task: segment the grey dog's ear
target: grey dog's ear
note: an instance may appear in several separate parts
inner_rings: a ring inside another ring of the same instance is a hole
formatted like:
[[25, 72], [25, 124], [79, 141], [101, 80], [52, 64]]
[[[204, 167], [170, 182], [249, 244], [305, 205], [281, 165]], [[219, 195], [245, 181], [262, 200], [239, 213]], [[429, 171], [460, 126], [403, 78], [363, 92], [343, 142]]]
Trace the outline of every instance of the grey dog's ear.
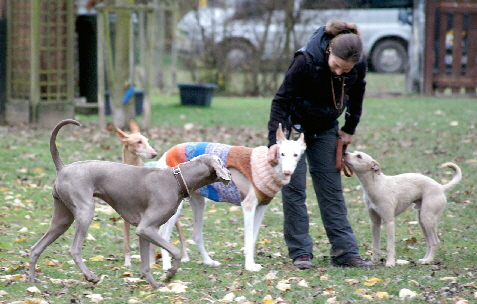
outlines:
[[231, 175], [230, 171], [226, 168], [225, 167], [222, 161], [219, 157], [216, 157], [216, 160], [213, 165], [217, 176], [223, 184], [228, 185], [228, 184], [231, 180]]
[[372, 163], [372, 169], [375, 173], [380, 174], [380, 166], [378, 162], [374, 161]]

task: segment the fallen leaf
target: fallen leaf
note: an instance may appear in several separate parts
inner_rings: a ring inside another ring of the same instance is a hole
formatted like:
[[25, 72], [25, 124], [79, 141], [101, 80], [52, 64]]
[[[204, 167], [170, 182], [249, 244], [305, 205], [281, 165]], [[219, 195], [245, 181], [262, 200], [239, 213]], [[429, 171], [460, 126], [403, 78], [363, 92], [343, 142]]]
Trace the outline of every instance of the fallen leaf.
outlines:
[[376, 277], [372, 277], [368, 279], [364, 284], [366, 286], [373, 286], [379, 282], [383, 282], [385, 280], [381, 279], [380, 279]]
[[218, 301], [221, 302], [227, 303], [234, 302], [232, 301], [236, 298], [235, 297], [234, 293], [230, 293], [226, 294], [221, 300]]
[[270, 272], [265, 275], [265, 279], [268, 280], [273, 280], [277, 278], [277, 271], [272, 271]]
[[380, 299], [389, 299], [390, 297], [388, 293], [386, 292], [378, 291], [377, 293], [376, 291], [376, 296]]
[[402, 299], [411, 299], [417, 296], [417, 294], [413, 291], [409, 289], [404, 288], [399, 291], [399, 298]]
[[98, 256], [97, 256], [89, 258], [90, 261], [96, 261], [94, 262], [102, 261], [104, 260], [104, 256], [100, 255]]
[[91, 241], [96, 241], [96, 239], [90, 234], [88, 234], [86, 238], [86, 240]]
[[354, 286], [359, 284], [360, 283], [359, 280], [353, 279], [345, 279], [345, 282], [351, 286]]
[[271, 295], [267, 295], [262, 299], [262, 303], [265, 304], [273, 304], [274, 302], [274, 301]]
[[99, 229], [102, 227], [98, 224], [96, 223], [93, 224], [92, 225], [91, 223], [90, 228]]
[[90, 299], [91, 299], [92, 302], [97, 303], [98, 303], [103, 300], [103, 297], [99, 294], [90, 294], [85, 296]]
[[33, 294], [36, 293], [41, 293], [41, 291], [35, 286], [34, 286], [27, 288], [27, 290], [28, 292]]
[[439, 279], [442, 281], [456, 281], [457, 279], [457, 277], [443, 277]]
[[281, 282], [280, 280], [276, 286], [276, 288], [282, 291], [290, 291], [291, 289], [291, 285], [290, 285], [288, 280], [281, 280]]
[[174, 282], [167, 285], [168, 286], [160, 287], [158, 290], [162, 292], [163, 292], [182, 293], [187, 291], [187, 286], [183, 284], [179, 281], [180, 282]]
[[396, 262], [397, 265], [406, 265], [410, 263], [409, 261], [400, 259], [397, 259]]
[[36, 168], [32, 171], [36, 174], [45, 172], [44, 171], [44, 168], [38, 168], [40, 167]]
[[31, 304], [47, 304], [49, 303], [45, 300], [41, 298], [33, 298], [31, 299], [27, 299], [23, 302], [20, 303], [24, 304], [22, 303]]
[[50, 266], [55, 267], [61, 266], [61, 264], [56, 261], [52, 261], [52, 260], [45, 259], [45, 261], [46, 265]]

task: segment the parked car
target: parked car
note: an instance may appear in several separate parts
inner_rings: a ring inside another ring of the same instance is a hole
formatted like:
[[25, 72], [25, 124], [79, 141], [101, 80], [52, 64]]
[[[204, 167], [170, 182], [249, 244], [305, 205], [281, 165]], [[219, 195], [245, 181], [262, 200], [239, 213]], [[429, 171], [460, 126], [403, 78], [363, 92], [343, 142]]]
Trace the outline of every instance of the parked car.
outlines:
[[[234, 8], [203, 8], [187, 13], [180, 21], [178, 25], [178, 51], [185, 56], [189, 56], [193, 53], [199, 54], [205, 51], [216, 50], [210, 54], [218, 62], [224, 62], [236, 69], [240, 69], [252, 64], [251, 60], [258, 57], [264, 60], [285, 59], [288, 63], [292, 54], [283, 54], [285, 39], [285, 11], [277, 8], [269, 13], [252, 8], [248, 12]], [[295, 21], [293, 35], [290, 40], [290, 50], [294, 51], [305, 45], [315, 30], [331, 19], [338, 19], [356, 23], [361, 33], [365, 53], [373, 70], [384, 73], [392, 73], [403, 72], [407, 66], [408, 58], [407, 48], [411, 35], [411, 24], [405, 20], [406, 9], [400, 9], [314, 9], [304, 5], [314, 1], [304, 1], [296, 0], [293, 16]]]

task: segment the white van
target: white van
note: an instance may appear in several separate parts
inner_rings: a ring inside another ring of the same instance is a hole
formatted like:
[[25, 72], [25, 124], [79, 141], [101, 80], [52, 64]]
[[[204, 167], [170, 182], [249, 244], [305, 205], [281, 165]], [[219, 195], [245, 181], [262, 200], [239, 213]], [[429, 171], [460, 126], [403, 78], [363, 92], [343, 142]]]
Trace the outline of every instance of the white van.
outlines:
[[[217, 61], [225, 60], [232, 66], [238, 69], [248, 64], [251, 59], [259, 56], [263, 59], [291, 59], [291, 54], [282, 54], [285, 37], [285, 10], [274, 9], [270, 15], [252, 6], [248, 9], [237, 10], [236, 6], [231, 8], [204, 8], [187, 13], [178, 24], [178, 51], [184, 55], [189, 55], [193, 52], [199, 53], [210, 49], [211, 44], [219, 51], [211, 52], [211, 56], [218, 56]], [[325, 24], [329, 19], [338, 19], [357, 24], [362, 36], [365, 54], [370, 62], [370, 68], [375, 71], [385, 73], [395, 73], [404, 71], [408, 61], [407, 49], [411, 34], [411, 26], [403, 17], [404, 9], [391, 9], [387, 8], [373, 9], [314, 9], [306, 3], [317, 3], [317, 1], [308, 1], [296, 0], [293, 17], [296, 21], [290, 43], [290, 50], [294, 51], [304, 46], [317, 28]]]

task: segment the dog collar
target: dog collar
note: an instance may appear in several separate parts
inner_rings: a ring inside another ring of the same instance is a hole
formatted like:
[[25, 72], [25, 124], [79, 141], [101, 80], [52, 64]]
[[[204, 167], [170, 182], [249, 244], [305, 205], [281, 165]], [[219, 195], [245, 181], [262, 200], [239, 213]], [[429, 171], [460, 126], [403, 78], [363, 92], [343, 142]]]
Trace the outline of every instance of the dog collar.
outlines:
[[186, 198], [190, 196], [189, 190], [185, 181], [182, 175], [179, 165], [175, 167], [173, 167], [173, 173], [175, 178], [178, 183], [179, 187], [181, 190], [184, 196], [184, 198]]

